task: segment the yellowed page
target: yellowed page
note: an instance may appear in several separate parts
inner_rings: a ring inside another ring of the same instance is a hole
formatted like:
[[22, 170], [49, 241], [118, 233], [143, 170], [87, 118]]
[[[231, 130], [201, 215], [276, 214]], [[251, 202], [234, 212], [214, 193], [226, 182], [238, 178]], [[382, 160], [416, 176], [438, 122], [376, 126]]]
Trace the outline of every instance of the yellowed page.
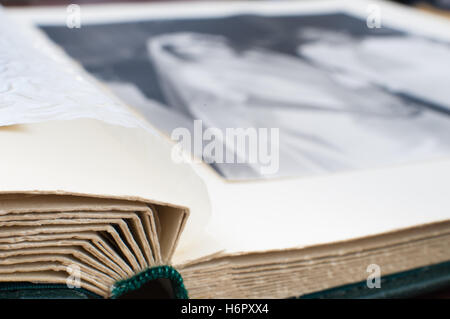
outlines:
[[[140, 199], [144, 201], [188, 208], [190, 214], [179, 244], [180, 251], [192, 254], [190, 258], [207, 253], [189, 248], [197, 242], [206, 240], [201, 235], [210, 215], [210, 207], [205, 185], [188, 164], [175, 164], [171, 159], [171, 145], [152, 128], [136, 116], [134, 112], [107, 92], [96, 86], [82, 70], [50, 45], [36, 37], [33, 28], [22, 27], [13, 28], [12, 24], [7, 28], [1, 28], [1, 35], [0, 64], [6, 72], [1, 72], [0, 133], [0, 193], [57, 193], [82, 194], [112, 198]], [[7, 17], [1, 24], [14, 23]], [[1, 19], [6, 15], [0, 11]]]

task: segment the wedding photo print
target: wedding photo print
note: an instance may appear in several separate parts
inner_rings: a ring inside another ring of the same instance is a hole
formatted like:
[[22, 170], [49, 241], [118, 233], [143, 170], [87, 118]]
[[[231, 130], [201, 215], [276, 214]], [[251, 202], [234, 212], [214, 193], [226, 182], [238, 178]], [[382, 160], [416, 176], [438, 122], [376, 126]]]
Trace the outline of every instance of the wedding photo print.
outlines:
[[203, 316], [215, 317], [253, 314], [281, 316], [281, 307], [274, 299], [289, 299], [289, 307], [300, 307], [299, 299], [450, 299], [450, 7], [447, 0], [315, 0], [249, 1], [41, 0], [0, 0], [0, 227], [0, 299], [190, 299], [172, 304], [147, 304], [178, 317]]
[[[279, 152], [281, 167], [272, 177], [291, 177], [392, 164], [438, 157], [450, 153], [450, 111], [449, 70], [445, 68], [450, 52], [450, 42], [443, 42], [388, 28], [367, 28], [366, 20], [346, 14], [314, 14], [305, 15], [264, 16], [256, 15], [237, 15], [229, 17], [190, 19], [139, 20], [129, 22], [87, 25], [75, 31], [63, 26], [42, 26], [47, 35], [127, 103], [139, 109], [149, 121], [168, 135], [177, 127], [193, 128], [194, 120], [200, 119], [205, 127], [218, 128], [224, 132], [226, 128], [279, 128]], [[262, 177], [259, 168], [247, 163], [231, 165], [212, 162], [214, 169], [226, 179], [253, 179]], [[236, 153], [236, 149], [225, 145], [225, 151]], [[415, 72], [422, 72], [419, 81], [414, 76]]]

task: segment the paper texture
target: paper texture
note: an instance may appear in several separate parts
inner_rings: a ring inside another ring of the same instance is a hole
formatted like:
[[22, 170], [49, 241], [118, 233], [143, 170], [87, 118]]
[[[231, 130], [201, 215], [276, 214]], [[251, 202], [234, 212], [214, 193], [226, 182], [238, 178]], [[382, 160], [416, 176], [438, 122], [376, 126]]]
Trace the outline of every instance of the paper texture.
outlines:
[[180, 251], [196, 255], [199, 251], [186, 249], [196, 241], [203, 240], [204, 228], [208, 222], [210, 214], [210, 206], [207, 192], [204, 184], [188, 164], [174, 164], [170, 157], [170, 145], [163, 140], [139, 128], [133, 129], [109, 124], [89, 119], [78, 119], [69, 121], [55, 121], [0, 128], [0, 145], [2, 152], [0, 159], [0, 193], [49, 193], [82, 194], [100, 197], [133, 199], [189, 209], [190, 215], [179, 243]]
[[22, 25], [11, 31], [14, 21], [0, 11], [0, 86], [0, 123], [1, 165], [4, 169], [1, 173], [0, 193], [22, 193], [27, 192], [84, 194], [102, 197], [137, 198], [143, 201], [166, 204], [187, 209], [191, 213], [180, 241], [180, 250], [197, 257], [198, 251], [185, 249], [201, 238], [210, 215], [209, 199], [203, 183], [187, 164], [175, 164], [171, 159], [171, 145], [135, 113], [99, 87], [79, 68], [45, 40], [39, 32], [28, 25]]
[[167, 263], [170, 257], [158, 243], [167, 241], [167, 237], [177, 237], [181, 227], [166, 233], [167, 224], [176, 223], [177, 216], [172, 215], [172, 220], [167, 219], [161, 222], [162, 229], [158, 234], [155, 225], [155, 220], [160, 213], [157, 209], [151, 209], [146, 203], [75, 196], [16, 194], [9, 197], [2, 195], [0, 206], [0, 276], [3, 282], [25, 275], [33, 282], [46, 283], [60, 282], [60, 273], [67, 273], [68, 278], [66, 282], [68, 286], [77, 277], [80, 287], [89, 289], [105, 297], [109, 297], [114, 283], [148, 268]]
[[27, 34], [26, 29], [18, 27], [0, 8], [0, 126], [39, 122], [53, 120], [67, 120], [79, 118], [91, 118], [126, 127], [143, 127], [152, 132], [149, 126], [135, 117], [132, 112], [113, 97], [104, 93], [81, 74], [75, 64], [68, 63], [55, 51], [45, 45], [36, 33]]

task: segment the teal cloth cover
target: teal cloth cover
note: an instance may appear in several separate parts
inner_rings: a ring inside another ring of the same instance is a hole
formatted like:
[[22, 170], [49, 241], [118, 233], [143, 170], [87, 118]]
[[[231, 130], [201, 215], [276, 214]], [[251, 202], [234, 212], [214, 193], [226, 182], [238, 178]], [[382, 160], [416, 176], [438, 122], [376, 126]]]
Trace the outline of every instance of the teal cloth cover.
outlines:
[[[368, 288], [365, 281], [338, 287], [296, 297], [301, 299], [330, 298], [402, 298], [415, 297], [442, 289], [450, 286], [450, 261], [443, 263], [415, 269], [404, 272], [381, 277], [381, 288]], [[0, 298], [50, 299], [88, 299], [101, 297], [84, 289], [78, 288], [71, 289], [64, 285], [60, 284], [51, 285], [45, 284], [21, 283], [0, 283]], [[129, 279], [117, 282], [112, 291], [112, 298], [118, 298], [132, 291], [138, 290], [148, 282], [162, 278], [170, 280], [175, 297], [184, 299], [188, 297], [181, 275], [171, 266], [161, 266], [148, 269]]]
[[[8, 283], [4, 282], [0, 284], [0, 298], [39, 299], [60, 299], [64, 299], [68, 298], [73, 299], [82, 299], [103, 298], [85, 289], [79, 288], [70, 288], [63, 284], [39, 284], [23, 282], [24, 283]], [[170, 266], [159, 266], [147, 269], [128, 279], [116, 282], [112, 289], [111, 298], [120, 298], [131, 292], [137, 292], [147, 284], [153, 281], [161, 279], [166, 279], [170, 281], [174, 297], [180, 299], [188, 299], [187, 291], [184, 286], [183, 279], [176, 269]], [[133, 294], [139, 298], [145, 298], [145, 295]], [[141, 290], [145, 293], [145, 289]]]

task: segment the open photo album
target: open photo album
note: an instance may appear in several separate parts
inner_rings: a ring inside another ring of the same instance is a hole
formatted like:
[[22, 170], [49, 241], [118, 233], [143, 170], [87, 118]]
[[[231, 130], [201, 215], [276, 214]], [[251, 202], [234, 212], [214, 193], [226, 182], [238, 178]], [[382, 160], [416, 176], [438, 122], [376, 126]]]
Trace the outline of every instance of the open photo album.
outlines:
[[170, 278], [177, 297], [206, 298], [278, 298], [319, 296], [321, 292], [362, 283], [370, 288], [369, 280], [375, 269], [381, 278], [450, 263], [450, 20], [384, 1], [244, 2], [84, 5], [0, 9], [0, 291], [67, 286], [91, 297], [121, 297], [140, 290], [152, 279]]

